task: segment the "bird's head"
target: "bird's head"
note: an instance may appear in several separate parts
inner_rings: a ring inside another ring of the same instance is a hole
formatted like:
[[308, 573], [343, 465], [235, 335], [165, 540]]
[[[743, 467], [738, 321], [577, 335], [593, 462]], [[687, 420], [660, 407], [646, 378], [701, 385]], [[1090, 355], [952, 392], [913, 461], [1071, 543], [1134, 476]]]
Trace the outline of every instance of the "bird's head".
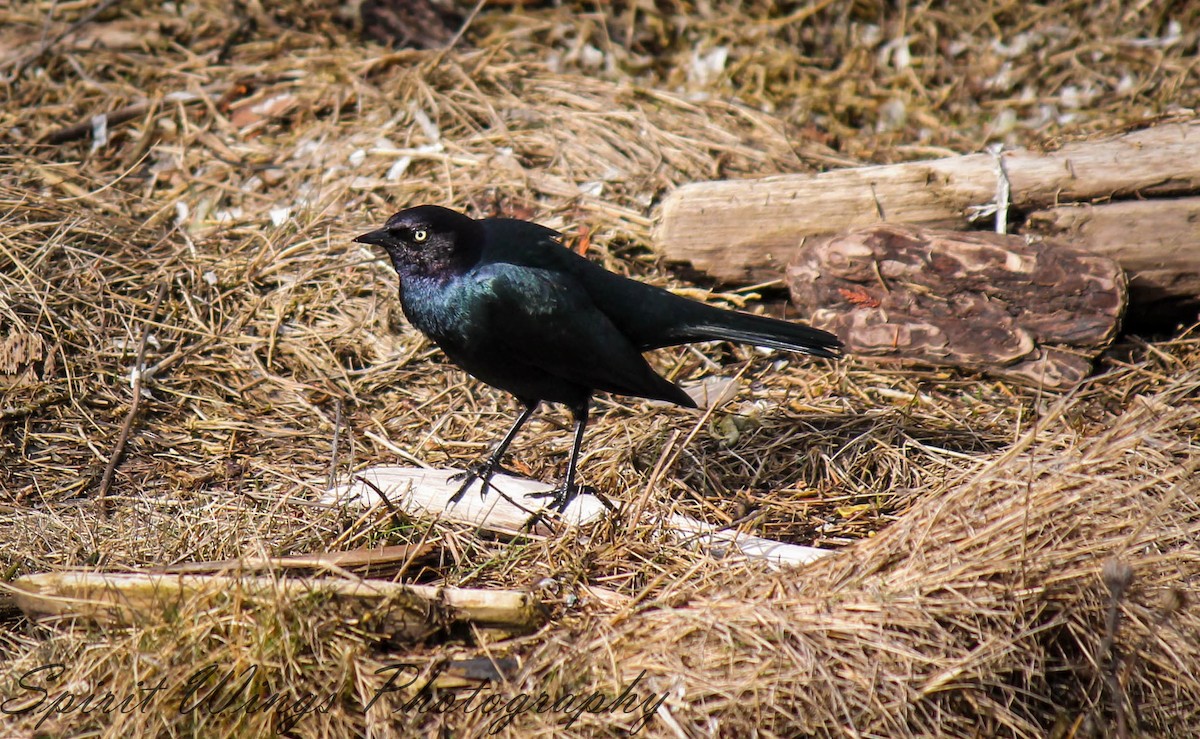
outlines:
[[421, 205], [401, 211], [390, 217], [383, 228], [357, 236], [354, 241], [382, 247], [388, 254], [396, 271], [402, 278], [412, 276], [447, 278], [464, 272], [477, 262], [486, 237], [480, 222], [458, 212], [434, 205]]

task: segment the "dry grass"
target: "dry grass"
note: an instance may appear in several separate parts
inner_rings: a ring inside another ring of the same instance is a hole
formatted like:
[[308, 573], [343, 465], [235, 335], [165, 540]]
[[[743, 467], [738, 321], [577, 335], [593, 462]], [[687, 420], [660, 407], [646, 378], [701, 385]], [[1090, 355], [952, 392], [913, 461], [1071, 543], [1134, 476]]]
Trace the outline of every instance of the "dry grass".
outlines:
[[[1199, 619], [1189, 601], [1197, 580], [1200, 341], [1187, 332], [1152, 344], [1131, 337], [1102, 360], [1095, 379], [1065, 398], [977, 376], [846, 362], [816, 365], [727, 345], [659, 352], [658, 365], [680, 379], [743, 373], [740, 398], [700, 427], [694, 412], [600, 398], [583, 460], [583, 477], [611, 497], [680, 512], [779, 539], [846, 550], [804, 571], [776, 573], [666, 545], [654, 528], [629, 520], [543, 540], [500, 541], [445, 524], [314, 505], [328, 481], [374, 462], [461, 465], [480, 455], [511, 421], [512, 401], [469, 381], [401, 321], [388, 266], [348, 240], [401, 206], [423, 201], [535, 218], [585, 240], [608, 267], [681, 288], [647, 248], [655, 201], [672, 186], [697, 179], [749, 176], [976, 150], [991, 140], [1036, 146], [1175, 114], [1197, 97], [1195, 8], [1171, 5], [967, 3], [896, 10], [871, 2], [776, 8], [767, 3], [632, 3], [607, 16], [590, 4], [485, 7], [454, 51], [390, 51], [357, 42], [332, 5], [291, 2], [260, 11], [214, 3], [27, 3], [0, 11], [0, 74], [6, 75], [0, 134], [0, 565], [6, 576], [75, 567], [127, 570], [181, 562], [339, 550], [379, 543], [433, 542], [438, 554], [408, 573], [419, 582], [538, 589], [555, 609], [551, 624], [533, 636], [498, 644], [468, 636], [397, 645], [368, 621], [315, 597], [302, 602], [236, 592], [122, 629], [7, 617], [0, 627], [0, 702], [16, 694], [15, 676], [39, 664], [67, 663], [57, 688], [125, 694], [164, 678], [171, 694], [143, 713], [50, 716], [40, 728], [52, 733], [329, 736], [486, 733], [491, 718], [363, 707], [397, 660], [422, 665], [504, 654], [521, 667], [491, 691], [617, 692], [636, 675], [667, 700], [643, 734], [670, 736], [840, 734], [864, 736], [1084, 733], [1200, 731]], [[258, 669], [261, 689], [330, 698], [330, 708], [290, 723], [276, 712], [179, 713], [177, 687], [204, 664]], [[563, 473], [570, 436], [558, 410], [533, 423], [515, 447], [517, 468], [546, 480]], [[94, 149], [90, 137], [51, 145], [45, 138], [96, 113], [138, 106]], [[633, 718], [583, 714], [569, 733], [617, 735]], [[508, 731], [560, 735], [564, 715], [520, 715]], [[131, 370], [144, 351], [143, 394], [132, 413]], [[3, 718], [13, 736], [31, 735], [39, 715]], [[103, 478], [125, 427], [129, 438], [107, 488]], [[708, 299], [737, 304], [755, 293], [735, 289]], [[75, 36], [62, 33], [100, 8]]]

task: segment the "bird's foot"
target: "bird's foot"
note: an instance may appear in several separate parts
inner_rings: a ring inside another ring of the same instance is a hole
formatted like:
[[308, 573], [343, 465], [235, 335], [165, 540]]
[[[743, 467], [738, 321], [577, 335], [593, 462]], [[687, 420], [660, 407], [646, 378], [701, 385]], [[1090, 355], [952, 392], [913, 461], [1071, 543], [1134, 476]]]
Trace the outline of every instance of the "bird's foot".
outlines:
[[498, 462], [493, 464], [488, 459], [471, 464], [467, 470], [455, 473], [446, 479], [451, 482], [457, 482], [469, 479], [473, 480], [478, 479], [486, 472], [490, 464], [492, 467], [492, 475], [498, 472], [506, 475], [520, 478], [529, 479], [528, 476], [517, 471]]
[[449, 482], [459, 482], [463, 483], [449, 500], [450, 504], [458, 503], [476, 480], [481, 480], [480, 494], [481, 498], [486, 497], [487, 490], [491, 485], [491, 478], [498, 471], [509, 473], [498, 461], [491, 459], [471, 464], [464, 472], [456, 473], [447, 478]]
[[525, 497], [530, 498], [541, 499], [550, 498], [548, 508], [555, 510], [561, 514], [569, 504], [578, 494], [583, 486], [569, 486], [563, 485], [547, 491], [527, 493]]
[[563, 485], [548, 491], [531, 493], [525, 495], [530, 498], [550, 498], [550, 503], [548, 507], [555, 510], [561, 514], [576, 496], [581, 493], [595, 496], [609, 511], [616, 511], [616, 507], [602, 494], [596, 489], [590, 486], [575, 485], [571, 486]]
[[500, 492], [491, 482], [491, 478], [498, 472], [515, 477], [527, 477], [503, 465], [497, 460], [489, 459], [471, 464], [465, 471], [455, 473], [446, 479], [450, 482], [462, 482], [461, 486], [449, 500], [448, 504], [454, 504], [460, 501], [467, 491], [476, 480], [481, 480], [480, 497], [485, 498], [489, 487]]
[[597, 490], [589, 486], [574, 486], [574, 490], [568, 490], [568, 486], [564, 485], [549, 491], [525, 494], [527, 498], [551, 498], [549, 506], [535, 512], [523, 526], [524, 530], [532, 531], [544, 518], [548, 509], [556, 512], [561, 515], [574, 498], [581, 493], [595, 496], [608, 510], [616, 512], [616, 507], [603, 495]]

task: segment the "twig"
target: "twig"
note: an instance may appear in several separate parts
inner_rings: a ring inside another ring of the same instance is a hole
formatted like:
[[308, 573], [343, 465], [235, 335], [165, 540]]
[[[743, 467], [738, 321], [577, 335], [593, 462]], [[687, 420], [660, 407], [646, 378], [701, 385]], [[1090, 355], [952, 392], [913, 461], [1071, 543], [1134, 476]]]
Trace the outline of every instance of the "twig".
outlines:
[[163, 282], [160, 286], [146, 323], [140, 342], [134, 367], [132, 387], [133, 399], [102, 477], [97, 498], [97, 503], [101, 511], [106, 513], [108, 509], [105, 499], [110, 488], [115, 471], [123, 456], [133, 423], [139, 411], [144, 371], [144, 361], [148, 337], [167, 290], [167, 283]]
[[444, 58], [445, 54], [457, 45], [486, 2], [486, 0], [479, 0], [470, 12], [455, 34], [442, 50], [439, 57]]
[[1122, 690], [1117, 674], [1120, 661], [1113, 653], [1120, 621], [1120, 605], [1133, 581], [1134, 575], [1133, 567], [1122, 561], [1114, 558], [1106, 561], [1103, 566], [1102, 578], [1109, 592], [1110, 598], [1105, 623], [1105, 632], [1097, 651], [1097, 665], [1102, 673], [1102, 679], [1107, 691], [1110, 704], [1116, 718], [1116, 736], [1120, 739], [1127, 739], [1130, 735], [1127, 718], [1126, 705], [1126, 696]]
[[[94, 122], [97, 116], [105, 116], [108, 126], [115, 126], [143, 115], [154, 106], [151, 101], [136, 102], [105, 113], [97, 114], [70, 126], [52, 132], [43, 137], [42, 142], [51, 145], [58, 145], [89, 136], [94, 130]], [[176, 102], [185, 104], [199, 102], [205, 99], [201, 94], [185, 91], [178, 91], [169, 94], [164, 98], [164, 102]]]
[[385, 505], [385, 507], [389, 510], [393, 526], [398, 529], [403, 527], [403, 521], [398, 510], [383, 491], [373, 482], [362, 477], [355, 476], [355, 480], [364, 484], [371, 488]]
[[[44, 144], [58, 145], [86, 137], [93, 132], [95, 115], [83, 121], [47, 134], [43, 139]], [[106, 113], [97, 114], [106, 118], [108, 125], [114, 126], [135, 118], [145, 113], [151, 107], [148, 101], [128, 105]]]
[[333, 488], [336, 482], [338, 456], [341, 425], [342, 427], [343, 405], [341, 398], [336, 401], [335, 412], [334, 429], [331, 447], [331, 457], [328, 487]]
[[44, 41], [37, 51], [17, 64], [10, 79], [14, 81], [18, 79], [25, 69], [38, 61], [52, 48], [62, 40], [93, 20], [99, 15], [117, 3], [119, 0], [105, 0], [94, 8], [77, 21], [69, 26], [60, 33], [48, 41]]

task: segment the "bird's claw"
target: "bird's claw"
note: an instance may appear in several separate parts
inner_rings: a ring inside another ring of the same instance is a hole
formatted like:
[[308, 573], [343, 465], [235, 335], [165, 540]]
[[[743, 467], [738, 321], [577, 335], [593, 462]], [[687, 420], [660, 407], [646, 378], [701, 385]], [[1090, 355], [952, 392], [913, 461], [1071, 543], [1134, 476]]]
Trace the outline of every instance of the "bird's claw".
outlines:
[[594, 496], [607, 508], [611, 511], [617, 510], [609, 500], [596, 489], [590, 486], [574, 485], [570, 489], [565, 485], [547, 491], [527, 493], [526, 498], [550, 498], [548, 508], [555, 510], [559, 513], [563, 513], [568, 505], [581, 493]]
[[512, 476], [521, 476], [517, 472], [506, 467], [496, 460], [490, 459], [470, 464], [466, 470], [453, 474], [447, 478], [448, 482], [462, 482], [462, 484], [449, 500], [451, 504], [459, 502], [475, 480], [482, 480], [480, 493], [481, 499], [485, 498], [489, 487], [494, 487], [490, 480], [497, 472]]
[[597, 490], [589, 486], [575, 486], [573, 490], [569, 490], [564, 485], [547, 491], [527, 493], [525, 497], [530, 498], [550, 498], [549, 505], [534, 513], [522, 528], [531, 532], [540, 521], [545, 517], [547, 510], [552, 510], [561, 515], [574, 498], [581, 493], [591, 495], [597, 498], [609, 511], [616, 512], [616, 507], [603, 495]]
[[531, 532], [545, 517], [547, 510], [552, 510], [561, 515], [569, 503], [579, 493], [579, 487], [570, 492], [565, 484], [550, 490], [526, 493], [524, 497], [535, 499], [550, 499], [549, 505], [542, 508], [533, 513], [522, 528]]
[[578, 491], [568, 492], [563, 486], [551, 490], [527, 493], [524, 497], [538, 499], [550, 498], [548, 507], [562, 513], [571, 500], [576, 496]]
[[449, 500], [452, 505], [459, 502], [473, 483], [477, 480], [482, 481], [480, 494], [482, 498], [486, 497], [486, 492], [490, 484], [490, 479], [499, 465], [490, 461], [473, 463], [464, 471], [457, 473], [447, 478], [449, 482], [462, 482], [459, 488]]

